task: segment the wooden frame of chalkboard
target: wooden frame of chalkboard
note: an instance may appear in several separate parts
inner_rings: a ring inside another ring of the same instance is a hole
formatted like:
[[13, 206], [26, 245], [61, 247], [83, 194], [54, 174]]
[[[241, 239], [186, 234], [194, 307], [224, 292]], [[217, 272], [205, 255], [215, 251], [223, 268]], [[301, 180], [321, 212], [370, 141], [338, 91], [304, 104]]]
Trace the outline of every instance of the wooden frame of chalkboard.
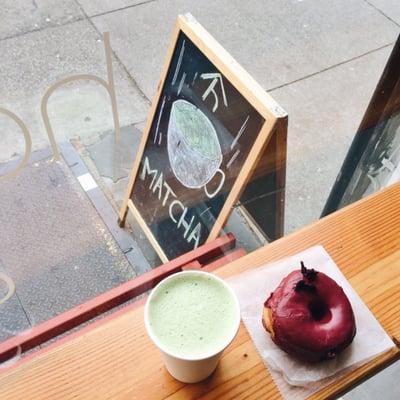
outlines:
[[[213, 240], [218, 236], [268, 142], [277, 126], [277, 121], [286, 119], [286, 113], [190, 14], [178, 16], [155, 96], [152, 103], [137, 155], [132, 170], [127, 190], [119, 215], [120, 227], [124, 224], [129, 209], [163, 262], [167, 261], [206, 242]], [[180, 229], [180, 234], [174, 236], [174, 228]], [[165, 121], [165, 115], [169, 115], [169, 120]], [[204, 133], [196, 136], [195, 131]]]

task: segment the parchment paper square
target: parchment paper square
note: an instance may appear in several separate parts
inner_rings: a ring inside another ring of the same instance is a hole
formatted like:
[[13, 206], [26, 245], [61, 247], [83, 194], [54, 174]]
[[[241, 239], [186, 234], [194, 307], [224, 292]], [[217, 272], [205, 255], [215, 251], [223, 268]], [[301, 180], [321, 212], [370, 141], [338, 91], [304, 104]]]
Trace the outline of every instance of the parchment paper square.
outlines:
[[[376, 319], [351, 286], [327, 252], [322, 246], [315, 246], [293, 256], [236, 276], [227, 280], [237, 294], [240, 303], [242, 319], [257, 349], [283, 396], [287, 399], [303, 399], [326, 386], [343, 374], [363, 364], [395, 346]], [[300, 268], [300, 261], [304, 262], [306, 266], [323, 272], [335, 280], [343, 289], [349, 299], [355, 315], [357, 332], [352, 344], [335, 359], [315, 364], [301, 362], [282, 351], [274, 344], [262, 324], [263, 303], [276, 288], [283, 278], [292, 271]]]

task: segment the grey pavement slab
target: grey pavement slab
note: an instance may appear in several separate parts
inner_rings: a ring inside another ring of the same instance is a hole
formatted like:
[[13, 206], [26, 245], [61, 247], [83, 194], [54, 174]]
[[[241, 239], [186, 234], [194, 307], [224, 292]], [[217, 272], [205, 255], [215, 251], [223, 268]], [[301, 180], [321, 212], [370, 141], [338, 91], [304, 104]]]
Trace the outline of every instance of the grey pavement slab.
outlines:
[[98, 141], [86, 147], [101, 176], [111, 179], [115, 183], [119, 180], [129, 176], [142, 136], [142, 133], [136, 126], [133, 125], [129, 126], [121, 127], [121, 133], [120, 140], [116, 141], [113, 130], [103, 133]]
[[366, 0], [368, 3], [375, 7], [382, 12], [388, 17], [395, 21], [398, 24], [400, 24], [400, 5], [398, 0]]
[[251, 230], [248, 224], [241, 213], [237, 208], [233, 208], [231, 213], [229, 217], [223, 230], [224, 233], [234, 233], [236, 240], [236, 248], [243, 247], [248, 253], [254, 251], [262, 246], [267, 242], [264, 240], [260, 240]]
[[133, 164], [142, 136], [143, 124], [126, 126], [121, 128], [121, 135], [119, 143], [116, 142], [114, 132], [110, 131], [103, 133], [95, 143], [90, 144], [85, 147], [88, 154], [100, 178], [104, 183], [112, 195], [118, 209], [121, 205], [128, 186], [129, 177]]
[[0, 343], [5, 340], [16, 335], [20, 332], [30, 329], [31, 325], [18, 298], [15, 295], [2, 304], [0, 304]]
[[147, 2], [156, 1], [154, 0], [111, 0], [113, 1], [107, 0], [77, 0], [84, 10], [87, 15], [91, 16], [108, 12], [119, 9], [137, 5], [142, 4]]
[[290, 85], [273, 91], [271, 94], [289, 114], [286, 197], [285, 234], [289, 233], [318, 219], [331, 188], [338, 174], [351, 142], [359, 125], [391, 51], [392, 46], [383, 49]]
[[307, 1], [222, 0], [216, 1], [172, 0], [154, 2], [93, 18], [94, 24], [101, 30], [109, 30], [113, 37], [114, 48], [119, 57], [148, 98], [152, 98], [155, 92], [170, 36], [177, 14], [189, 12], [222, 44], [265, 89], [270, 89], [318, 72], [333, 65], [343, 62], [395, 41], [399, 28], [363, 0]]
[[[102, 293], [119, 285], [134, 277], [128, 266], [122, 261], [113, 260], [114, 257], [105, 246], [97, 246], [90, 249], [86, 249], [81, 252], [76, 252], [66, 259], [60, 260], [55, 259], [52, 265], [50, 259], [41, 269], [34, 272], [25, 271], [25, 278], [18, 281], [19, 288], [18, 293], [24, 308], [35, 324], [42, 322]], [[125, 271], [118, 271], [118, 269], [125, 269]], [[120, 262], [120, 265], [115, 265]]]
[[344, 396], [344, 400], [374, 400], [378, 399], [387, 400], [398, 400], [400, 397], [400, 386], [398, 382], [400, 375], [400, 361], [397, 362], [388, 367], [359, 386], [354, 389]]
[[[0, 82], [1, 106], [17, 114], [26, 124], [32, 137], [34, 149], [45, 148], [49, 143], [40, 112], [40, 102], [47, 89], [58, 80], [74, 74], [91, 73], [107, 79], [103, 42], [101, 37], [94, 27], [86, 20], [58, 27], [50, 28], [10, 39], [0, 41], [0, 45], [2, 78]], [[57, 140], [63, 140], [67, 137], [80, 137], [86, 140], [97, 137], [100, 133], [114, 128], [109, 97], [103, 86], [87, 81], [80, 81], [57, 89], [49, 99], [49, 115]], [[114, 77], [121, 126], [143, 121], [147, 115], [148, 103], [138, 90], [120, 63], [114, 59]], [[0, 131], [2, 131], [2, 140], [7, 140], [7, 146], [0, 146], [0, 160], [5, 161], [14, 154], [23, 152], [22, 135], [16, 126], [11, 124], [10, 120], [0, 114]]]
[[[139, 275], [148, 271], [151, 269], [139, 246], [130, 234], [125, 230], [120, 228], [118, 222], [118, 215], [119, 207], [115, 207], [115, 203], [107, 190], [105, 190], [100, 178], [95, 167], [90, 169], [85, 162], [91, 165], [94, 163], [88, 163], [88, 157], [82, 158], [77, 149], [71, 143], [63, 143], [61, 148], [63, 157], [66, 162], [70, 167], [73, 174], [80, 182], [92, 204], [122, 251], [132, 266], [136, 274]], [[82, 177], [91, 176], [95, 182], [102, 186], [94, 186], [89, 190], [85, 189], [85, 184]], [[96, 174], [93, 176], [93, 169], [95, 169]]]
[[4, 270], [15, 282], [16, 292], [27, 315], [35, 323], [45, 320], [117, 285], [134, 277], [135, 273], [99, 216], [91, 205], [81, 187], [63, 162], [51, 162], [48, 158], [27, 166], [18, 177], [1, 183], [0, 190], [0, 251]]
[[115, 181], [105, 176], [104, 176], [100, 179], [102, 179], [110, 192], [111, 192], [115, 202], [119, 209], [122, 205], [123, 201], [129, 182], [129, 177], [122, 178], [117, 181]]
[[[14, 292], [10, 298], [0, 304], [0, 342], [8, 338], [13, 336], [19, 332], [30, 328], [31, 324], [26, 315], [16, 292]], [[9, 288], [5, 281], [0, 278], [0, 299], [3, 299], [8, 294]], [[5, 272], [1, 259], [0, 260], [0, 272], [4, 274]]]
[[14, 336], [20, 332], [24, 331], [30, 328], [30, 325], [26, 317], [20, 304], [15, 300], [10, 300], [7, 304], [0, 306], [1, 309], [0, 314], [0, 343]]
[[121, 206], [129, 183], [129, 177], [132, 167], [140, 142], [142, 135], [142, 130], [138, 129], [138, 125], [129, 125], [121, 128], [121, 138], [119, 143], [116, 142], [112, 131], [107, 132], [101, 136], [98, 141], [87, 146], [86, 149], [100, 177], [112, 195], [115, 202], [118, 208]]
[[23, 34], [30, 31], [42, 29], [52, 26], [60, 25], [84, 18], [84, 15], [77, 3], [73, 0], [2, 0], [0, 10], [0, 40], [5, 38]]

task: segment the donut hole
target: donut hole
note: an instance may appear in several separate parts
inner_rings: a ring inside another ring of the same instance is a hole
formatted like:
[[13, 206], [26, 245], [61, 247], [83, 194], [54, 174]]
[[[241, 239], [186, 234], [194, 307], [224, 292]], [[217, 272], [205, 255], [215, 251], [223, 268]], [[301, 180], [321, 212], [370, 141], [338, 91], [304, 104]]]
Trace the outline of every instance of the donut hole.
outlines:
[[308, 307], [312, 318], [313, 319], [317, 321], [325, 320], [329, 320], [331, 318], [331, 314], [329, 309], [325, 302], [324, 302], [320, 300], [314, 300], [309, 303]]

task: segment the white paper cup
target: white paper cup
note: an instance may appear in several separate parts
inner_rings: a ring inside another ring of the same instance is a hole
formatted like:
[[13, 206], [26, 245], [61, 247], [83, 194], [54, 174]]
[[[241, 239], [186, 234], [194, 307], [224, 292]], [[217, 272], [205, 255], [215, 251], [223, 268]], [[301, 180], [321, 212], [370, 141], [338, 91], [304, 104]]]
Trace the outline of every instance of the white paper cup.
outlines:
[[[144, 313], [144, 317], [146, 329], [149, 336], [154, 343], [160, 350], [166, 367], [170, 374], [177, 380], [187, 383], [194, 383], [206, 379], [216, 368], [223, 351], [232, 341], [236, 335], [238, 331], [240, 323], [240, 309], [238, 300], [235, 294], [228, 284], [218, 277], [209, 273], [201, 271], [185, 271], [171, 275], [159, 283], [153, 290], [147, 300]], [[198, 274], [207, 276], [222, 283], [232, 297], [235, 309], [235, 320], [232, 326], [232, 330], [223, 342], [223, 344], [212, 353], [196, 357], [183, 357], [178, 354], [174, 354], [164, 348], [151, 328], [149, 318], [149, 305], [154, 294], [169, 280], [175, 279], [181, 274], [190, 274], [194, 275]]]

